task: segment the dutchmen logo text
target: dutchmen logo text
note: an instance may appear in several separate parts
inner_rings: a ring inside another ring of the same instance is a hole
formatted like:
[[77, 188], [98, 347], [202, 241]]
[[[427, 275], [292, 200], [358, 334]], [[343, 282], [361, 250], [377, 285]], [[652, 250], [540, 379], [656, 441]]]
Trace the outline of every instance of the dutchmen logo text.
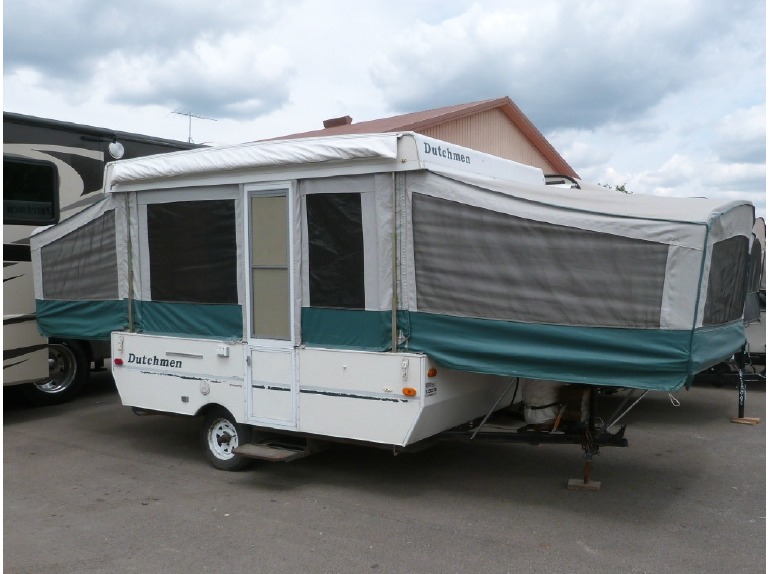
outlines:
[[155, 366], [175, 368], [182, 368], [182, 360], [171, 360], [154, 356], [138, 356], [133, 353], [129, 353], [127, 362], [139, 365]]
[[444, 148], [440, 146], [431, 146], [428, 142], [424, 142], [424, 153], [433, 155], [462, 163], [470, 164], [471, 160], [470, 156], [455, 152], [448, 148]]

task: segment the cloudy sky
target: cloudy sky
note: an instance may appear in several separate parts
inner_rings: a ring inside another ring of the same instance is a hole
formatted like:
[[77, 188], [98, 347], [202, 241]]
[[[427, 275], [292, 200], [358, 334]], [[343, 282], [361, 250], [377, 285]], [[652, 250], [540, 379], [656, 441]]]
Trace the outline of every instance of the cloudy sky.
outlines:
[[188, 112], [208, 119], [193, 119], [191, 138], [197, 143], [236, 143], [321, 128], [324, 119], [350, 114], [355, 122], [509, 95], [585, 180], [661, 195], [749, 198], [765, 214], [765, 2], [754, 0], [495, 0], [140, 0], [118, 3], [92, 0], [4, 0], [3, 110], [182, 140], [188, 139], [188, 119], [171, 112]]

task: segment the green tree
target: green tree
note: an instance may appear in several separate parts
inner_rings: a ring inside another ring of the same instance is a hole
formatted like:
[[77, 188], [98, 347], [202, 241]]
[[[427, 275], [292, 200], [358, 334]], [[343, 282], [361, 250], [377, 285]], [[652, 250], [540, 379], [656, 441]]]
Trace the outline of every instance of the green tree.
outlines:
[[602, 186], [615, 191], [626, 194], [630, 194], [634, 192], [631, 191], [626, 189], [626, 185], [625, 183], [621, 185], [615, 185], [614, 188], [611, 185], [607, 184], [601, 184]]

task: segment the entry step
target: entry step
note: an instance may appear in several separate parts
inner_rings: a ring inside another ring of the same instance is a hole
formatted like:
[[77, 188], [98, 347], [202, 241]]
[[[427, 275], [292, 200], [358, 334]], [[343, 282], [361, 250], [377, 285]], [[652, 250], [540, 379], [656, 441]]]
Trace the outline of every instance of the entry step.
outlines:
[[287, 462], [308, 456], [324, 449], [322, 448], [312, 448], [305, 446], [274, 443], [248, 443], [236, 447], [232, 452], [251, 458], [276, 462]]

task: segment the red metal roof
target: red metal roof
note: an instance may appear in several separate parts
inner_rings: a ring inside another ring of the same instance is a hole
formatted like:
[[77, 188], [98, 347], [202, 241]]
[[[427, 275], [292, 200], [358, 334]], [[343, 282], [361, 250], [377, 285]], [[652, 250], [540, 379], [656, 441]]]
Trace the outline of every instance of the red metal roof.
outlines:
[[326, 124], [334, 127], [282, 136], [274, 139], [291, 139], [307, 137], [403, 131], [417, 131], [496, 108], [500, 108], [512, 122], [555, 169], [557, 173], [574, 177], [580, 177], [509, 97], [498, 98], [411, 113], [385, 118], [353, 123], [349, 116], [327, 120]]

